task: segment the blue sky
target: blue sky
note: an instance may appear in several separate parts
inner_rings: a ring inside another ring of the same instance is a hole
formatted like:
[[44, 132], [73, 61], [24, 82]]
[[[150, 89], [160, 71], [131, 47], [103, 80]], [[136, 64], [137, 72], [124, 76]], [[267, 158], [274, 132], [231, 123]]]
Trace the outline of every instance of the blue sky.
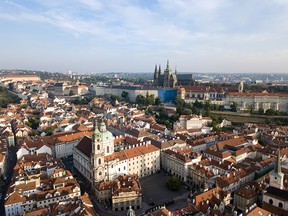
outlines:
[[178, 71], [195, 72], [223, 72], [227, 73], [248, 72], [288, 72], [288, 0], [0, 0], [0, 68], [11, 69], [30, 69], [65, 72], [71, 70], [76, 72], [97, 73], [116, 71], [137, 72], [153, 72], [155, 63], [164, 65], [168, 58], [172, 67], [177, 66]]

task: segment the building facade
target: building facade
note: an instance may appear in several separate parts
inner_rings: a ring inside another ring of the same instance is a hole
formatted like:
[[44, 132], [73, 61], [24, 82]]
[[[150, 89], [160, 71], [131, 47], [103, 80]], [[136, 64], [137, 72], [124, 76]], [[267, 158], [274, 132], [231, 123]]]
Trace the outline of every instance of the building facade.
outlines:
[[147, 176], [160, 170], [160, 149], [151, 144], [147, 141], [137, 145], [131, 146], [119, 152], [114, 152], [114, 138], [111, 132], [108, 131], [104, 122], [101, 122], [99, 129], [96, 124], [92, 139], [85, 136], [73, 150], [73, 163], [75, 168], [87, 179], [94, 185], [95, 185], [101, 181], [107, 181], [115, 179], [120, 175], [131, 175], [136, 174], [140, 177]]

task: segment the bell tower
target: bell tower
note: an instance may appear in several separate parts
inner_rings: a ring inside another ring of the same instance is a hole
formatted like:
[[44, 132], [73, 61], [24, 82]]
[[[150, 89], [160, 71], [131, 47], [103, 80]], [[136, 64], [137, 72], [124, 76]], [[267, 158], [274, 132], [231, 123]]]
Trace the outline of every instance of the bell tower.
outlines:
[[93, 183], [98, 182], [104, 179], [105, 166], [104, 163], [104, 149], [103, 144], [102, 135], [98, 128], [97, 120], [95, 120], [94, 125], [94, 130], [92, 140], [92, 146], [91, 161], [93, 172]]
[[278, 149], [277, 152], [277, 157], [276, 164], [274, 169], [275, 170], [271, 172], [269, 176], [270, 180], [270, 181], [269, 185], [273, 187], [278, 188], [282, 190], [283, 188], [284, 179], [284, 175], [281, 170], [281, 162], [280, 149]]
[[163, 87], [165, 88], [170, 87], [170, 81], [172, 73], [172, 72], [169, 65], [169, 60], [167, 60], [167, 64], [166, 68], [164, 72], [164, 78]]

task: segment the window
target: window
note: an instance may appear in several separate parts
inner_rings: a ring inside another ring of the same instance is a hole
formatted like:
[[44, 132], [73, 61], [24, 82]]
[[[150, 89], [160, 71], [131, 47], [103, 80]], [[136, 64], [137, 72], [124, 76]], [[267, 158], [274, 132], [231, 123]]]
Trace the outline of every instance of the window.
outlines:
[[101, 162], [101, 159], [98, 159], [98, 163], [100, 166]]
[[279, 202], [278, 206], [279, 208], [283, 208], [283, 203]]
[[107, 153], [109, 153], [109, 146], [107, 146]]
[[273, 205], [271, 204], [273, 204], [273, 200], [271, 199], [269, 199], [269, 204]]
[[100, 145], [97, 145], [97, 150], [100, 150]]

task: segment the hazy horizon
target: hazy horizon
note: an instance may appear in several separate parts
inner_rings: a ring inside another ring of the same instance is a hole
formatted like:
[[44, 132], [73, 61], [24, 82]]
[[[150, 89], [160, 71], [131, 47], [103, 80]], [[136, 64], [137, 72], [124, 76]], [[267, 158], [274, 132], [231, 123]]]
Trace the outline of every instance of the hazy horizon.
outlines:
[[70, 71], [80, 73], [107, 73], [115, 71], [140, 73], [144, 71], [153, 72], [155, 64], [161, 64], [163, 71], [166, 66], [166, 60], [170, 59], [170, 65], [173, 70], [177, 67], [178, 72], [191, 71], [187, 73], [269, 73], [278, 71], [274, 73], [288, 73], [288, 44], [287, 40], [288, 28], [288, 0], [245, 0], [241, 1], [233, 0], [157, 0], [133, 0], [76, 0], [72, 1], [64, 0], [29, 0], [25, 1], [15, 0], [0, 0], [0, 23], [3, 29], [0, 34], [1, 56], [0, 68], [29, 68], [26, 70], [41, 70], [64, 73]]

